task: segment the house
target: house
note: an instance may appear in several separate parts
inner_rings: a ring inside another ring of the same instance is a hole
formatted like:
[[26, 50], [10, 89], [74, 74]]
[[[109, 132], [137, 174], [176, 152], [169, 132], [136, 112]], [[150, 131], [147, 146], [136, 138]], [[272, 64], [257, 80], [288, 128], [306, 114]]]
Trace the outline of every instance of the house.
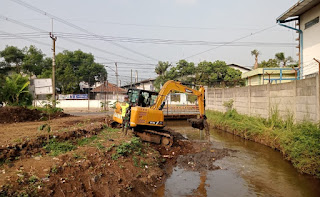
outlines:
[[[320, 25], [319, 21], [320, 13], [320, 0], [301, 0], [294, 5], [280, 16], [277, 19], [277, 23], [282, 26], [296, 31], [299, 33], [299, 46], [300, 72], [300, 78], [306, 78], [311, 77], [315, 75], [319, 72], [319, 65], [314, 59], [320, 60]], [[292, 21], [296, 21], [296, 27], [290, 27], [287, 23]]]
[[[153, 91], [155, 90], [154, 85], [155, 78], [148, 78], [150, 79], [143, 80], [132, 84], [132, 88], [134, 88], [146, 90]], [[131, 86], [131, 84], [127, 85], [121, 87], [128, 90]]]
[[246, 80], [245, 81], [246, 86], [253, 85], [260, 85], [269, 84], [267, 83], [275, 84], [289, 82], [297, 79], [297, 73], [295, 69], [291, 68], [259, 68], [242, 74], [242, 78]]
[[103, 100], [108, 101], [113, 100], [117, 100], [117, 97], [121, 102], [124, 98], [124, 94], [125, 96], [127, 92], [125, 89], [118, 87], [114, 84], [107, 82], [104, 84], [102, 84], [93, 89], [92, 92], [94, 95], [94, 99], [97, 100]]
[[228, 66], [231, 68], [241, 71], [241, 73], [245, 73], [250, 71], [253, 69], [246, 67], [235, 64], [229, 64]]

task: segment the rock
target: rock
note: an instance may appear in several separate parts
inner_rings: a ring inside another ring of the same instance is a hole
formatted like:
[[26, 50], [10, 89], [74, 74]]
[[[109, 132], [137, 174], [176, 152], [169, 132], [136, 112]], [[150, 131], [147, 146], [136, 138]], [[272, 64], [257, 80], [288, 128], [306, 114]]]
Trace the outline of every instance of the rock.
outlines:
[[35, 160], [39, 161], [40, 159], [40, 157], [34, 157]]
[[95, 175], [92, 179], [92, 180], [95, 184], [99, 179], [99, 176], [97, 175]]
[[49, 182], [50, 179], [46, 177], [41, 179], [43, 182]]

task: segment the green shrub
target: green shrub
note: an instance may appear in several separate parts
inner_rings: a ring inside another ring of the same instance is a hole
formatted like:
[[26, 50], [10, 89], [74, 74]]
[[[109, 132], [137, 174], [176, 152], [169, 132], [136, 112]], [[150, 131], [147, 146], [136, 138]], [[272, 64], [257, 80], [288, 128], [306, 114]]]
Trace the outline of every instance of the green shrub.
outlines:
[[121, 156], [127, 156], [133, 152], [136, 151], [141, 152], [141, 149], [142, 143], [140, 139], [141, 138], [133, 137], [130, 142], [124, 142], [119, 145], [116, 149], [116, 154], [112, 157], [116, 159]]
[[48, 144], [47, 144], [43, 147], [48, 151], [50, 152], [50, 155], [55, 156], [56, 156], [63, 153], [73, 150], [76, 148], [71, 142], [67, 141], [59, 142], [55, 139], [51, 139]]

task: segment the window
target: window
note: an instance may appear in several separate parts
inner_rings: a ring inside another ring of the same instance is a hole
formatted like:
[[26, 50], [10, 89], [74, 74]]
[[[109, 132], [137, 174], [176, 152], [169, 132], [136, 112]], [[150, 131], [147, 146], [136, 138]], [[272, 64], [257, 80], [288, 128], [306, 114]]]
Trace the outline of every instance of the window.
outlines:
[[310, 21], [306, 23], [305, 24], [305, 29], [307, 29], [316, 24], [319, 23], [319, 16]]

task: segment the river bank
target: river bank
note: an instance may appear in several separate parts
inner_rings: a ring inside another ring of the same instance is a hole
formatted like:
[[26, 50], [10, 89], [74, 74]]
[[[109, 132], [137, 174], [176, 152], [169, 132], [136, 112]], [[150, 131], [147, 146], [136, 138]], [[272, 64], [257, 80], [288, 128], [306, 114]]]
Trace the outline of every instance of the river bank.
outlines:
[[257, 117], [252, 117], [239, 114], [234, 110], [230, 110], [225, 113], [213, 111], [208, 111], [206, 112], [209, 122], [213, 128], [223, 130], [246, 139], [260, 143], [280, 151], [287, 160], [289, 160], [298, 171], [307, 174], [320, 178], [320, 133], [319, 124], [310, 123], [306, 121], [301, 123], [293, 124], [293, 116], [288, 116], [286, 120], [281, 120], [281, 119], [277, 111], [273, 112], [270, 119], [266, 119]]
[[[179, 156], [190, 154], [200, 153], [211, 160], [227, 154], [211, 148], [209, 144], [193, 142], [185, 139], [177, 133], [174, 145], [168, 149], [160, 145], [143, 142], [132, 134], [124, 135], [120, 129], [114, 129], [107, 127], [104, 116], [83, 116], [79, 117], [68, 117], [52, 120], [50, 124], [52, 131], [48, 133], [40, 131], [37, 129], [46, 122], [40, 121], [0, 124], [2, 128], [0, 135], [2, 142], [0, 149], [0, 196], [121, 196], [150, 196], [166, 179], [170, 174]], [[205, 165], [200, 160], [193, 163], [201, 166]]]

